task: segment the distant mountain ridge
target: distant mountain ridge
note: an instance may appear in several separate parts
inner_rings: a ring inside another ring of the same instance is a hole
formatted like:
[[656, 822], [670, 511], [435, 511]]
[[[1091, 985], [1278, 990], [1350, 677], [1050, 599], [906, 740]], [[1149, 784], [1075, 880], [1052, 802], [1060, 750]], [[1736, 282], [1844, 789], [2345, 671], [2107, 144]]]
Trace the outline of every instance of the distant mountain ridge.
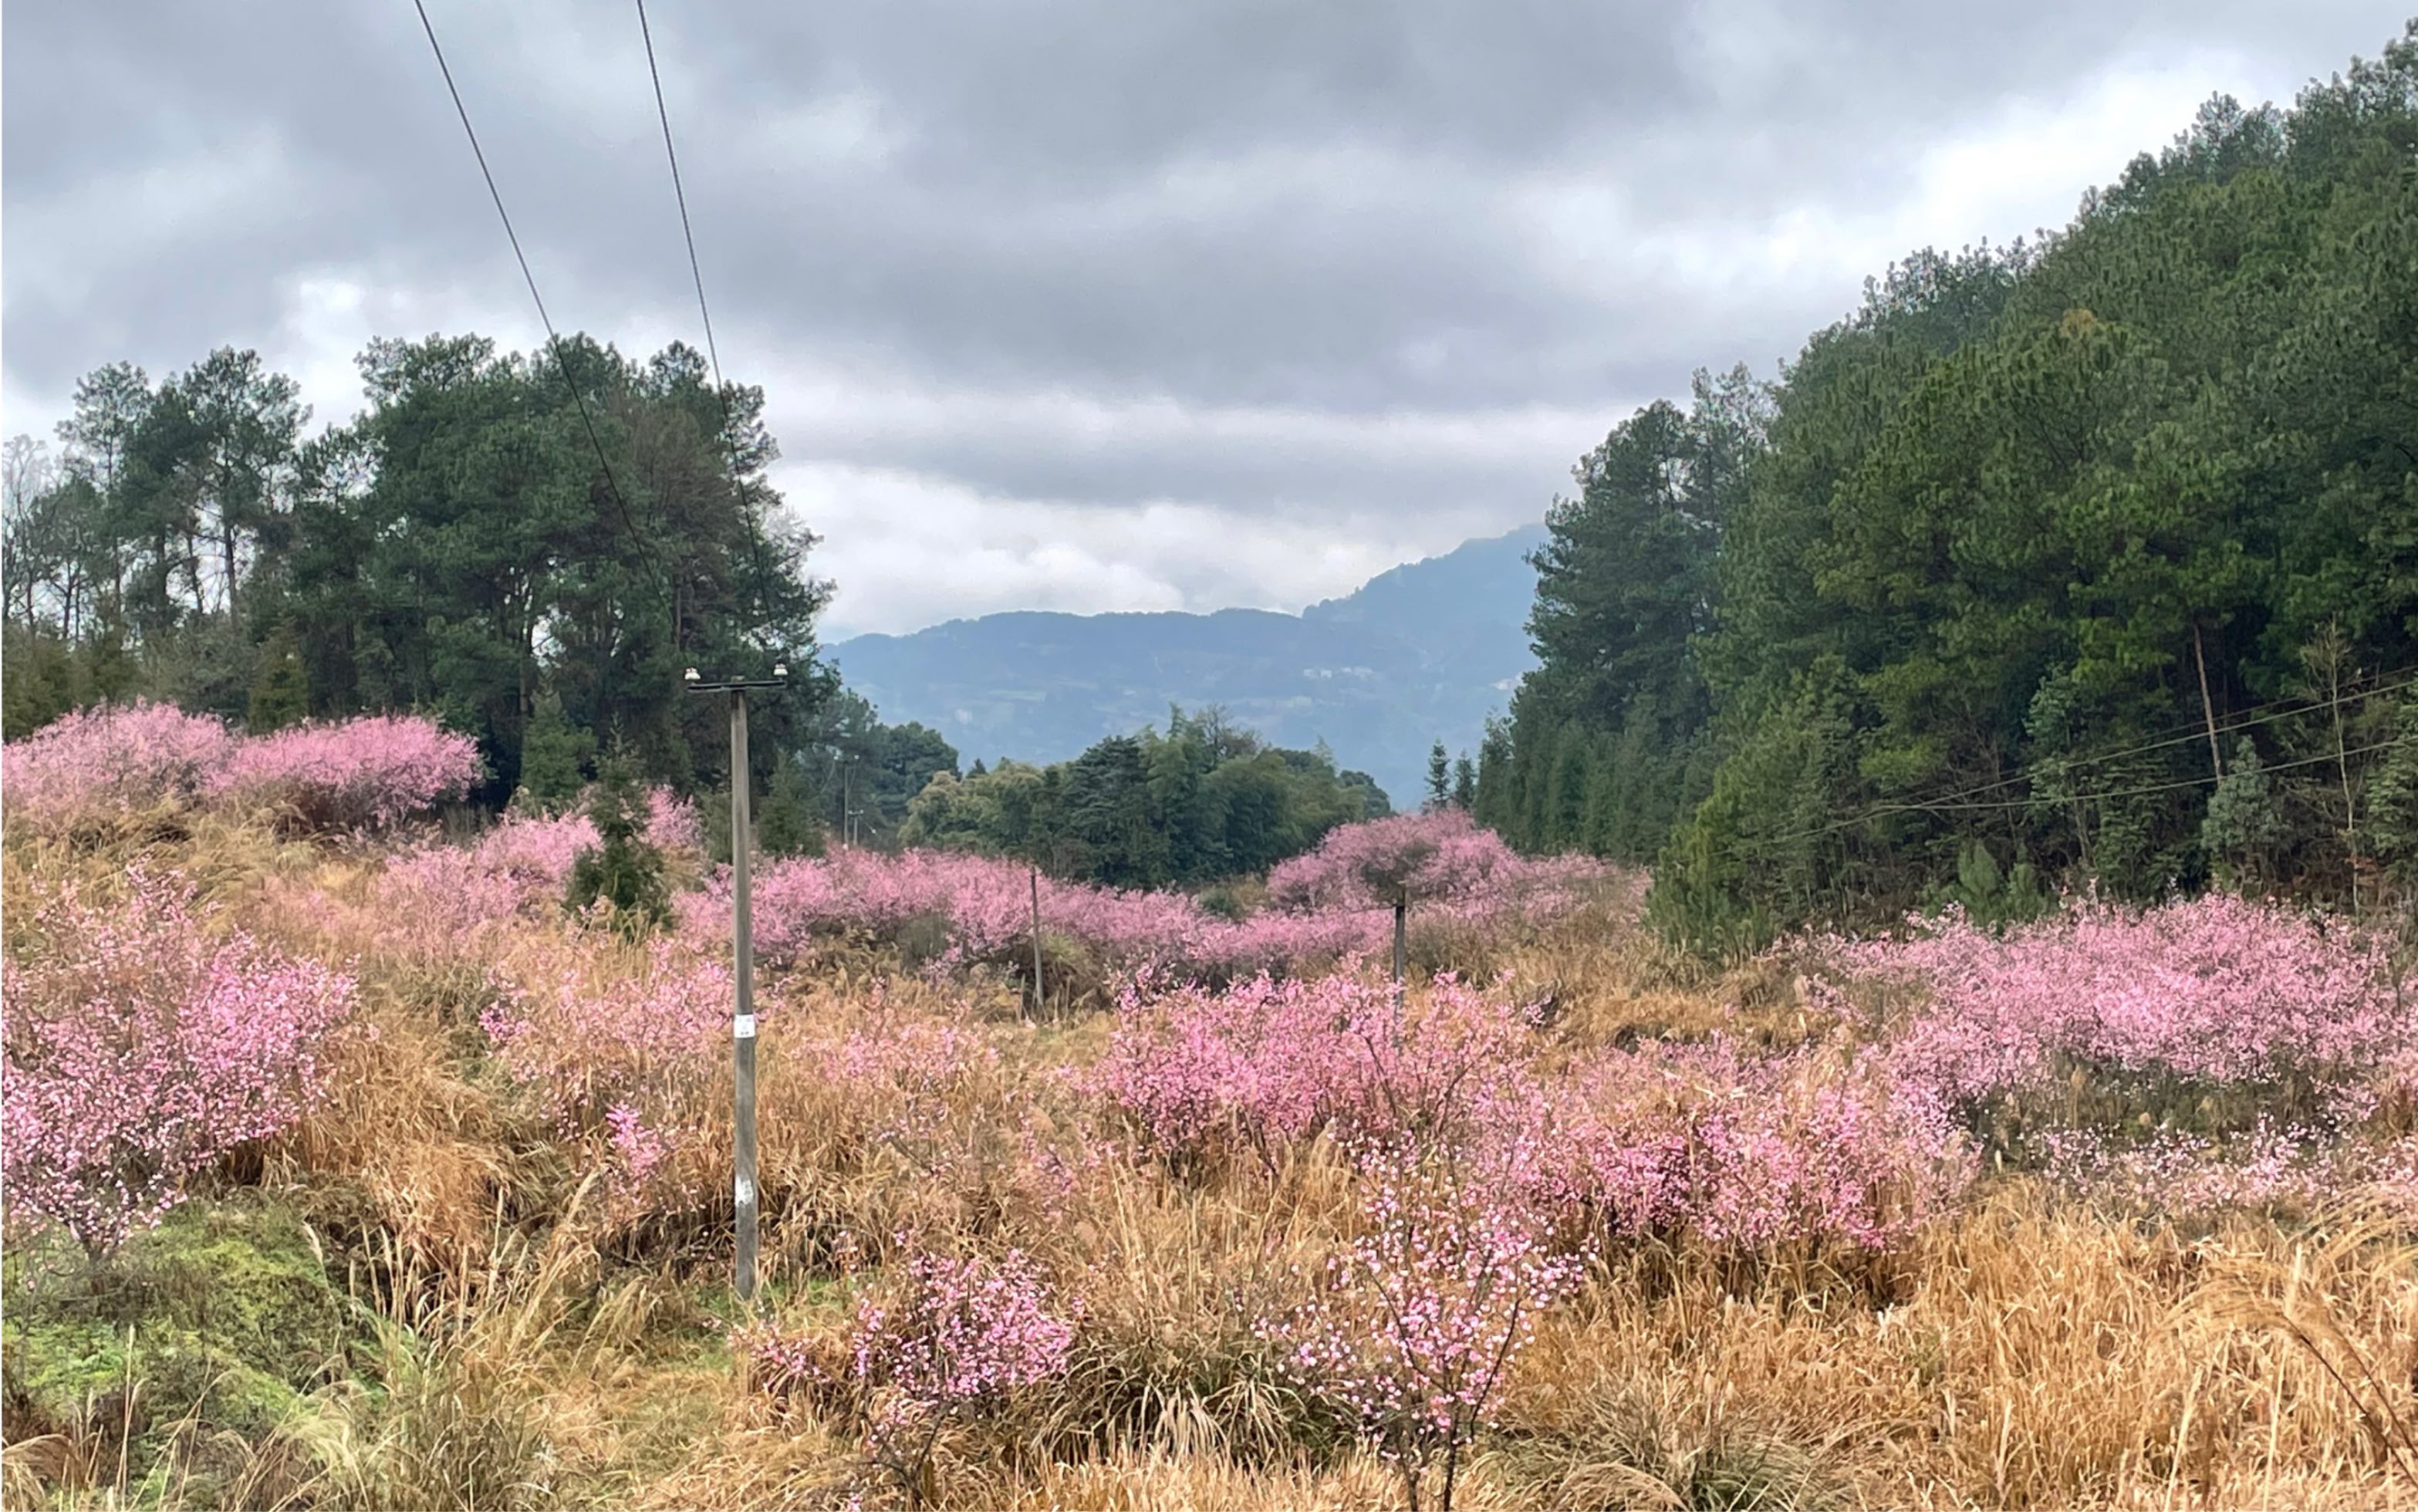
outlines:
[[886, 721], [919, 721], [941, 731], [971, 759], [1052, 761], [1069, 758], [1105, 736], [1164, 724], [1170, 704], [1217, 705], [1276, 744], [1306, 748], [1324, 739], [1340, 767], [1370, 772], [1399, 807], [1419, 801], [1431, 742], [1474, 756], [1486, 716], [1503, 708], [1514, 683], [1534, 662], [1523, 629], [1536, 581], [1524, 557], [1546, 538], [1540, 523], [1382, 573], [1351, 594], [1312, 604], [1297, 615], [1253, 609], [1087, 615], [1019, 610], [947, 622], [903, 635], [865, 634], [836, 643], [827, 651], [849, 686], [876, 704]]

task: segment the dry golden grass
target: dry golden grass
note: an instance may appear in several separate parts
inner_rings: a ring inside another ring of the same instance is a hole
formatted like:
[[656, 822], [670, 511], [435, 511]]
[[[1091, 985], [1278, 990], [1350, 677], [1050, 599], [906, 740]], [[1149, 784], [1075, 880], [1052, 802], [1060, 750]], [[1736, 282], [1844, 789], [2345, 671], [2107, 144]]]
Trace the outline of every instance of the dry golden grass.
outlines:
[[[2418, 1254], [2407, 1230], [2357, 1212], [2294, 1228], [2243, 1215], [2203, 1231], [2092, 1213], [2025, 1179], [2002, 1178], [1895, 1259], [1842, 1275], [1813, 1256], [1742, 1266], [1652, 1249], [1625, 1256], [1543, 1325], [1458, 1504], [1466, 1508], [2418, 1507]], [[681, 1112], [707, 1130], [666, 1180], [696, 1199], [634, 1219], [605, 1196], [595, 1140], [551, 1128], [486, 1059], [475, 1024], [488, 968], [588, 952], [582, 970], [634, 970], [631, 955], [536, 924], [444, 949], [398, 953], [369, 898], [364, 859], [230, 832], [182, 841], [214, 897], [290, 946], [356, 964], [367, 1031], [346, 1038], [334, 1095], [261, 1174], [313, 1222], [336, 1274], [375, 1319], [370, 1357], [270, 1441], [235, 1446], [237, 1504], [325, 1507], [838, 1507], [858, 1490], [883, 1505], [847, 1401], [773, 1403], [728, 1344], [727, 1072], [690, 1088]], [[943, 1443], [941, 1502], [962, 1508], [1377, 1508], [1400, 1505], [1400, 1481], [1288, 1383], [1254, 1326], [1291, 1276], [1342, 1243], [1354, 1207], [1340, 1165], [1321, 1153], [1189, 1181], [1125, 1158], [1096, 1158], [1049, 1190], [1016, 1177], [1003, 1153], [1018, 1138], [1096, 1153], [1107, 1137], [1049, 1094], [1051, 1071], [1095, 1056], [1105, 1033], [1097, 1016], [1026, 1024], [1002, 987], [941, 988], [862, 955], [770, 984], [761, 1067], [769, 1311], [792, 1329], [839, 1337], [859, 1275], [901, 1229], [941, 1229], [1033, 1252], [1087, 1298], [1071, 1369], [1002, 1435]], [[1826, 1031], [1779, 966], [1704, 972], [1614, 921], [1585, 917], [1491, 964], [1553, 1003], [1552, 1033], [1569, 1045], [1722, 1029], [1783, 1045]], [[863, 1019], [879, 981], [883, 1013], [977, 1025], [1002, 1060], [953, 1092], [946, 1153], [879, 1138], [814, 1061], [829, 1031]], [[113, 1439], [98, 1426], [9, 1443], [1, 1464], [9, 1505], [182, 1504], [176, 1473], [99, 1462]], [[69, 875], [106, 881], [123, 853], [17, 848], [0, 883], [9, 914]]]

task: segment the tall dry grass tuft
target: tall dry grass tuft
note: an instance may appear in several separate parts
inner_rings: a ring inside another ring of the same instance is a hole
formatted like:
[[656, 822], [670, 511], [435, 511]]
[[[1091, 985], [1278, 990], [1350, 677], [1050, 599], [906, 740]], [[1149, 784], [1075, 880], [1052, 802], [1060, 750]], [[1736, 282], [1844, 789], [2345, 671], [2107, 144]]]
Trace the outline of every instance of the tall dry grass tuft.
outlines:
[[1053, 1459], [1125, 1454], [1209, 1457], [1249, 1467], [1329, 1460], [1348, 1446], [1352, 1425], [1308, 1394], [1282, 1367], [1282, 1349], [1261, 1329], [1291, 1298], [1295, 1282], [1322, 1265], [1357, 1217], [1346, 1167], [1330, 1150], [1316, 1146], [1275, 1172], [1204, 1188], [1176, 1181], [1155, 1168], [1108, 1167], [1065, 1206], [1045, 1249], [1063, 1273], [1082, 1276], [1084, 1305], [1069, 1367], [1058, 1383], [1046, 1431]]
[[[2253, 1255], [2223, 1264], [2190, 1300], [2191, 1310], [2212, 1335], [2248, 1333], [2288, 1340], [2302, 1363], [2319, 1371], [2379, 1462], [2418, 1485], [2418, 1291], [2379, 1286], [2382, 1275], [2418, 1275], [2418, 1246], [2410, 1244], [2395, 1212], [2364, 1214], [2353, 1207], [2336, 1215], [2336, 1232], [2315, 1250], [2297, 1245], [2286, 1257]], [[2380, 1337], [2372, 1326], [2380, 1316], [2399, 1326]], [[2280, 1446], [2270, 1440], [2267, 1459], [2273, 1465]], [[2270, 1414], [2270, 1428], [2281, 1430], [2282, 1414]]]
[[[556, 1505], [561, 1487], [558, 1454], [548, 1431], [549, 1356], [559, 1352], [596, 1278], [596, 1257], [578, 1223], [567, 1220], [542, 1247], [501, 1234], [482, 1276], [433, 1272], [393, 1241], [374, 1274], [355, 1278], [373, 1303], [376, 1349], [367, 1380], [348, 1379], [317, 1394], [313, 1410], [287, 1425], [283, 1435], [317, 1467], [306, 1489], [311, 1505], [376, 1512], [429, 1507], [511, 1509]], [[589, 1196], [585, 1187], [574, 1196], [574, 1210]]]

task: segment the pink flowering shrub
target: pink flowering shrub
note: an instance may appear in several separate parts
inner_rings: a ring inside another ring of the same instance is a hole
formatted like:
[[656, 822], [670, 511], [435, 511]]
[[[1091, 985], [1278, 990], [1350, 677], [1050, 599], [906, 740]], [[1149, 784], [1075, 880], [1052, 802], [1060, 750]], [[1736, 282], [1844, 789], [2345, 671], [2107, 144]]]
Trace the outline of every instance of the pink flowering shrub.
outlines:
[[1538, 1220], [1512, 1197], [1445, 1162], [1389, 1150], [1370, 1159], [1364, 1176], [1364, 1233], [1329, 1264], [1308, 1302], [1263, 1330], [1289, 1347], [1292, 1370], [1347, 1413], [1403, 1477], [1409, 1505], [1420, 1507], [1430, 1475], [1441, 1472], [1435, 1505], [1449, 1512], [1464, 1448], [1488, 1419], [1505, 1381], [1531, 1337], [1537, 1317], [1573, 1291], [1581, 1277], [1574, 1262], [1549, 1254]]
[[243, 1145], [275, 1136], [294, 1124], [325, 1091], [327, 1041], [355, 1004], [352, 978], [308, 960], [287, 957], [239, 931], [212, 938], [188, 882], [134, 871], [123, 900], [96, 903], [69, 891], [39, 906], [23, 950], [0, 965], [8, 1086], [0, 1123], [0, 1163], [12, 1223], [47, 1218], [97, 1255], [157, 1221], [184, 1197], [187, 1183]]
[[849, 1127], [843, 1132], [863, 1142], [886, 1142], [926, 1155], [950, 1135], [951, 1101], [975, 1079], [997, 1069], [1000, 1056], [990, 1040], [972, 1026], [936, 1016], [885, 1014], [878, 988], [861, 1017], [843, 1036], [801, 1039], [802, 1059], [831, 1083]]
[[645, 841], [666, 854], [701, 855], [705, 848], [702, 817], [696, 803], [659, 785], [647, 788], [648, 814], [644, 829]]
[[328, 830], [384, 827], [467, 791], [482, 771], [474, 743], [420, 717], [379, 715], [300, 726], [263, 738], [237, 737], [214, 718], [186, 714], [169, 706], [139, 703], [70, 714], [1, 752], [9, 814], [43, 831], [67, 830], [164, 804], [273, 810], [308, 829]]
[[1953, 1204], [1979, 1173], [1975, 1150], [1938, 1099], [1905, 1087], [1882, 1056], [1811, 1047], [1778, 1055], [1757, 1055], [1729, 1039], [1694, 1045], [1647, 1041], [1632, 1050], [1608, 1049], [1584, 1059], [1526, 1106], [1504, 1110], [1503, 1126], [1523, 1129], [1529, 1153], [1506, 1172], [1565, 1227], [1595, 1240], [1685, 1235], [1719, 1248], [1757, 1250], [1779, 1245], [1836, 1245], [1858, 1250], [1888, 1249]]
[[479, 866], [472, 851], [462, 848], [433, 844], [393, 853], [370, 883], [371, 898], [388, 924], [379, 931], [382, 944], [427, 946], [436, 955], [456, 953], [526, 910], [532, 897], [525, 879], [509, 872]]
[[2362, 1115], [2374, 1104], [2373, 1081], [2394, 1056], [2418, 1042], [2418, 1008], [2395, 1001], [2382, 940], [2276, 907], [2212, 893], [2138, 911], [2086, 900], [2050, 918], [1994, 935], [1958, 915], [1918, 923], [1909, 939], [1824, 943], [1832, 966], [1847, 979], [1913, 985], [1921, 993], [1892, 1050], [1901, 1074], [1972, 1116], [2002, 1114], [2072, 1123], [2089, 1093], [2121, 1116], [2142, 1106], [2207, 1119], [2228, 1106], [2336, 1123]]
[[[923, 920], [943, 921], [951, 952], [965, 961], [1008, 961], [1029, 952], [1032, 924], [1031, 875], [1023, 864], [946, 851], [915, 850], [895, 856], [852, 848], [828, 858], [795, 858], [771, 863], [753, 877], [755, 940], [759, 958], [779, 966], [810, 956], [817, 937], [895, 941]], [[1189, 939], [1214, 921], [1183, 894], [1094, 888], [1043, 878], [1041, 885], [1045, 927], [1049, 934], [1079, 938], [1124, 963], [1185, 956]], [[695, 930], [727, 937], [728, 923], [727, 872], [704, 893], [683, 902], [683, 918]]]
[[447, 800], [461, 798], [479, 778], [482, 767], [472, 741], [418, 716], [367, 715], [331, 723], [315, 722], [239, 742], [205, 785], [211, 799], [280, 812], [306, 829], [317, 831], [384, 828]]
[[1219, 991], [1190, 985], [1162, 994], [1128, 989], [1108, 1049], [1088, 1076], [1088, 1087], [1132, 1124], [1148, 1147], [1195, 1166], [1231, 1149], [1247, 1150], [1271, 1164], [1283, 1146], [1328, 1128], [1354, 1140], [1415, 1134], [1461, 1139], [1477, 1113], [1522, 1086], [1535, 1022], [1535, 1010], [1443, 976], [1398, 1011], [1390, 985], [1354, 973], [1308, 980], [1258, 977]]
[[996, 1261], [918, 1251], [908, 1255], [902, 1283], [888, 1296], [862, 1303], [855, 1318], [853, 1365], [858, 1380], [876, 1394], [867, 1445], [874, 1461], [893, 1473], [912, 1505], [926, 1496], [930, 1457], [941, 1431], [951, 1424], [996, 1416], [1009, 1408], [1018, 1394], [1064, 1371], [1075, 1330], [1034, 1267], [1020, 1252], [1011, 1250]]
[[234, 750], [237, 739], [216, 718], [188, 714], [169, 705], [138, 702], [70, 713], [0, 750], [0, 794], [10, 818], [45, 832], [55, 832], [120, 813], [194, 802]]
[[1977, 1174], [1975, 1150], [1938, 1098], [1905, 1085], [1885, 1055], [1816, 1048], [1760, 1056], [1731, 1041], [1599, 1050], [1549, 1077], [1535, 1063], [1541, 1043], [1531, 1008], [1443, 977], [1396, 1016], [1389, 984], [1339, 975], [1308, 982], [1257, 979], [1219, 991], [1192, 986], [1159, 994], [1129, 990], [1108, 1048], [1082, 1082], [1155, 1153], [1192, 1168], [1241, 1153], [1272, 1166], [1286, 1147], [1325, 1131], [1353, 1145], [1414, 1138], [1492, 1164], [1577, 1245], [1685, 1234], [1720, 1248], [1754, 1250], [1791, 1243], [1888, 1249], [1956, 1200]]
[[2174, 1129], [2159, 1129], [2141, 1138], [2119, 1141], [2097, 1130], [2058, 1130], [2045, 1137], [2048, 1177], [2072, 1191], [2131, 1210], [2178, 1216], [2200, 1216], [2229, 1209], [2303, 1214], [2322, 1212], [2361, 1198], [2397, 1213], [2407, 1221], [2418, 1221], [2418, 1144], [2409, 1140], [2358, 1141], [2342, 1139], [2335, 1131], [2287, 1126], [2263, 1119], [2248, 1130], [2225, 1139]]
[[1556, 893], [1602, 878], [1608, 871], [1599, 863], [1576, 855], [1536, 862], [1517, 855], [1494, 832], [1478, 827], [1462, 809], [1446, 808], [1345, 825], [1329, 832], [1315, 849], [1273, 867], [1267, 882], [1271, 904], [1288, 911], [1389, 908], [1399, 899], [1468, 903], [1525, 893]]
[[550, 979], [515, 985], [482, 1018], [498, 1059], [514, 1080], [535, 1094], [558, 1125], [569, 1131], [595, 1128], [617, 1105], [631, 1107], [624, 1120], [642, 1117], [649, 1099], [699, 1083], [728, 1036], [735, 994], [728, 964], [675, 939], [657, 939], [639, 954], [635, 971], [599, 971], [571, 952], [557, 963]]
[[[431, 844], [392, 855], [376, 885], [380, 897], [399, 911], [438, 919], [463, 935], [516, 917], [543, 917], [559, 911], [577, 856], [601, 844], [593, 824], [583, 813], [554, 817], [509, 814], [467, 846]], [[663, 851], [696, 853], [703, 848], [696, 809], [664, 787], [650, 789], [647, 840]]]

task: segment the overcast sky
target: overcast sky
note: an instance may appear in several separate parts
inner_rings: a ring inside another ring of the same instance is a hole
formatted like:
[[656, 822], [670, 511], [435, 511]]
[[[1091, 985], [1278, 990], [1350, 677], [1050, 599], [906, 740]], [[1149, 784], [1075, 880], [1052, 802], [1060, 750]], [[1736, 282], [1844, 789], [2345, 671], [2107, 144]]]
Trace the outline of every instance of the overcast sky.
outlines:
[[[2211, 93], [2277, 100], [2399, 35], [2402, 10], [2347, 0], [1319, 0], [821, 4], [657, 1], [650, 14], [727, 374], [766, 386], [789, 503], [824, 538], [815, 566], [840, 585], [827, 633], [901, 629], [1001, 608], [1297, 608], [1393, 565], [1539, 517], [1574, 459], [1637, 404], [1683, 390], [1694, 366], [1773, 365], [1857, 301], [1862, 279], [1915, 247], [2007, 239], [2067, 221], [2082, 191], [2172, 136]], [[231, 0], [20, 4], [2, 34], [6, 429], [47, 435], [81, 372], [126, 358], [162, 376], [221, 344], [251, 346], [299, 379], [319, 420], [343, 419], [360, 402], [352, 358], [369, 337], [473, 329], [529, 346], [541, 333], [407, 0]], [[615, 0], [427, 1], [555, 318], [638, 352], [700, 337], [633, 8]]]

